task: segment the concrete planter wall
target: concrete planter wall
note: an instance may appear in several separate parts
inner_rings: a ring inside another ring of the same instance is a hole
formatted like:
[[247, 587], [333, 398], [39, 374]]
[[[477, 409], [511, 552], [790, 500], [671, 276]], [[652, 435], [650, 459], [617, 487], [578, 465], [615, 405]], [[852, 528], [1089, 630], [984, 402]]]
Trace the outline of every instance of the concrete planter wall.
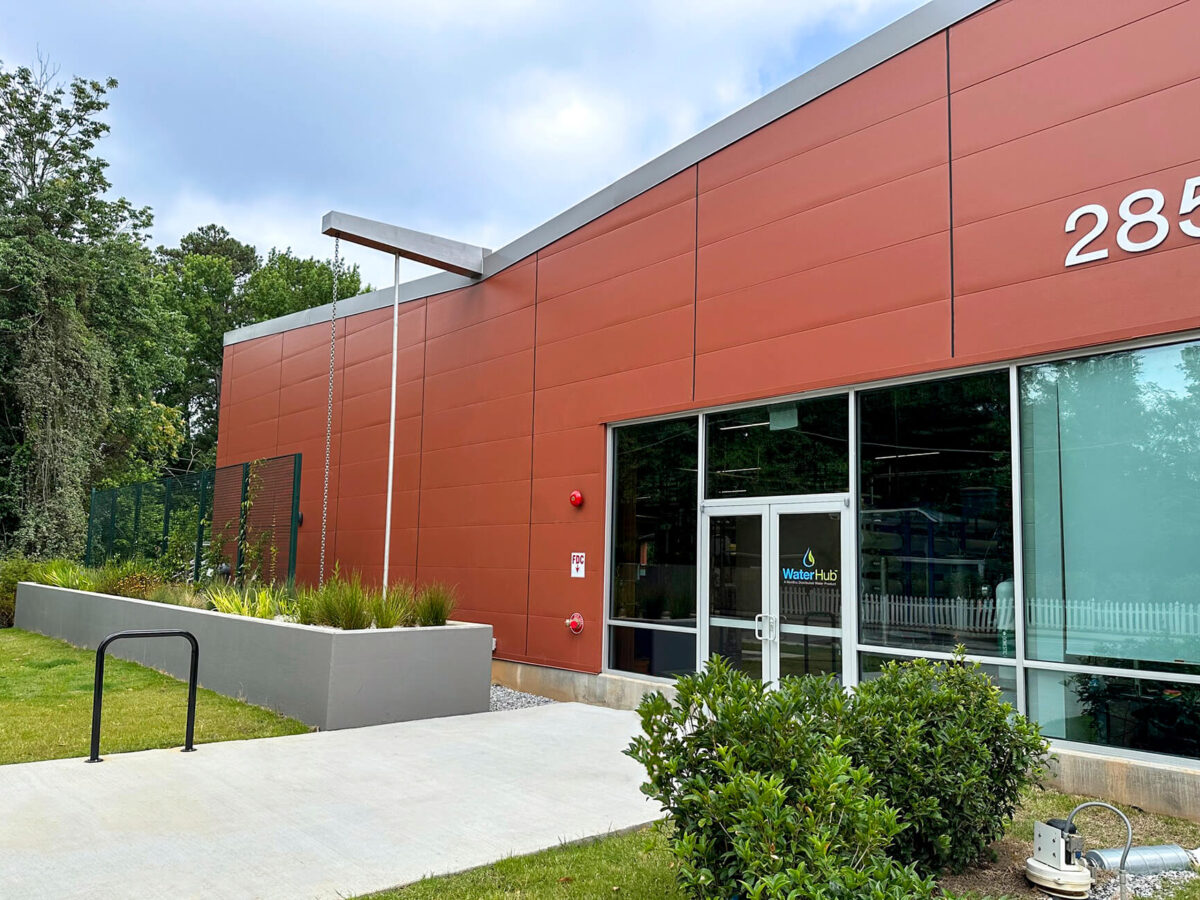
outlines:
[[[21, 582], [17, 589], [15, 626], [94, 650], [107, 634], [130, 629], [174, 628], [192, 631], [200, 646], [199, 681], [203, 687], [281, 712], [326, 730], [480, 712], [489, 709], [492, 633], [489, 625], [454, 623], [438, 627], [350, 631], [243, 617], [89, 592]], [[189, 657], [186, 642], [176, 638], [114, 642], [107, 653], [187, 679]]]

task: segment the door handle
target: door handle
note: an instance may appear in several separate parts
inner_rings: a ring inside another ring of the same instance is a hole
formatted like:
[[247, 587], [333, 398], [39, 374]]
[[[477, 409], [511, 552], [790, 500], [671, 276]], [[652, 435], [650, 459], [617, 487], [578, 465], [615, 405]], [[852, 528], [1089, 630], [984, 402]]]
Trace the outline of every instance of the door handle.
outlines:
[[761, 640], [759, 641], [765, 640], [763, 627], [766, 622], [766, 616], [761, 613], [754, 617], [754, 632], [756, 639]]

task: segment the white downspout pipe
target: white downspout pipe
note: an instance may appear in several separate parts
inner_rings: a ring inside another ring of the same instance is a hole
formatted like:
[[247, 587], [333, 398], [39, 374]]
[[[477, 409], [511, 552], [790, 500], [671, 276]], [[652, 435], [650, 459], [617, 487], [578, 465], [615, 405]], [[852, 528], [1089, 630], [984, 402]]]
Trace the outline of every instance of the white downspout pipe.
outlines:
[[382, 582], [383, 595], [386, 599], [389, 583], [390, 544], [393, 498], [394, 458], [396, 418], [397, 363], [398, 349], [398, 314], [400, 294], [399, 284], [400, 268], [400, 254], [395, 254], [394, 259], [394, 288], [392, 326], [391, 375], [390, 384], [390, 407], [385, 522]]

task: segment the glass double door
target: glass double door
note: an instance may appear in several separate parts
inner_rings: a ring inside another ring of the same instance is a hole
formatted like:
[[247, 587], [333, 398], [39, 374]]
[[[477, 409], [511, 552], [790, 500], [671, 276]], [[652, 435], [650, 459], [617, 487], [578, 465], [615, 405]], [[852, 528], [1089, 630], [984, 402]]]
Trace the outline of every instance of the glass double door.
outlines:
[[702, 630], [706, 656], [720, 655], [745, 672], [770, 684], [787, 675], [816, 674], [842, 675], [842, 624], [850, 609], [845, 563], [850, 557], [850, 538], [844, 501], [838, 500], [719, 506], [705, 509], [703, 527], [706, 561]]

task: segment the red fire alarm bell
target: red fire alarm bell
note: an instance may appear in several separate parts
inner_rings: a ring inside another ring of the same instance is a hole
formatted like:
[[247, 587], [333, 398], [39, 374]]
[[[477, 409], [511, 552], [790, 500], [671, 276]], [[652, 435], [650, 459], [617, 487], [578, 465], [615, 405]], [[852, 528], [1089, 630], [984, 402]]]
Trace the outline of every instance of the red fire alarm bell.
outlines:
[[572, 614], [569, 618], [565, 620], [565, 624], [573, 635], [578, 635], [584, 630], [584, 617], [577, 612]]
[[579, 490], [575, 490], [570, 493], [569, 498], [571, 505], [578, 508], [583, 505], [583, 495]]

